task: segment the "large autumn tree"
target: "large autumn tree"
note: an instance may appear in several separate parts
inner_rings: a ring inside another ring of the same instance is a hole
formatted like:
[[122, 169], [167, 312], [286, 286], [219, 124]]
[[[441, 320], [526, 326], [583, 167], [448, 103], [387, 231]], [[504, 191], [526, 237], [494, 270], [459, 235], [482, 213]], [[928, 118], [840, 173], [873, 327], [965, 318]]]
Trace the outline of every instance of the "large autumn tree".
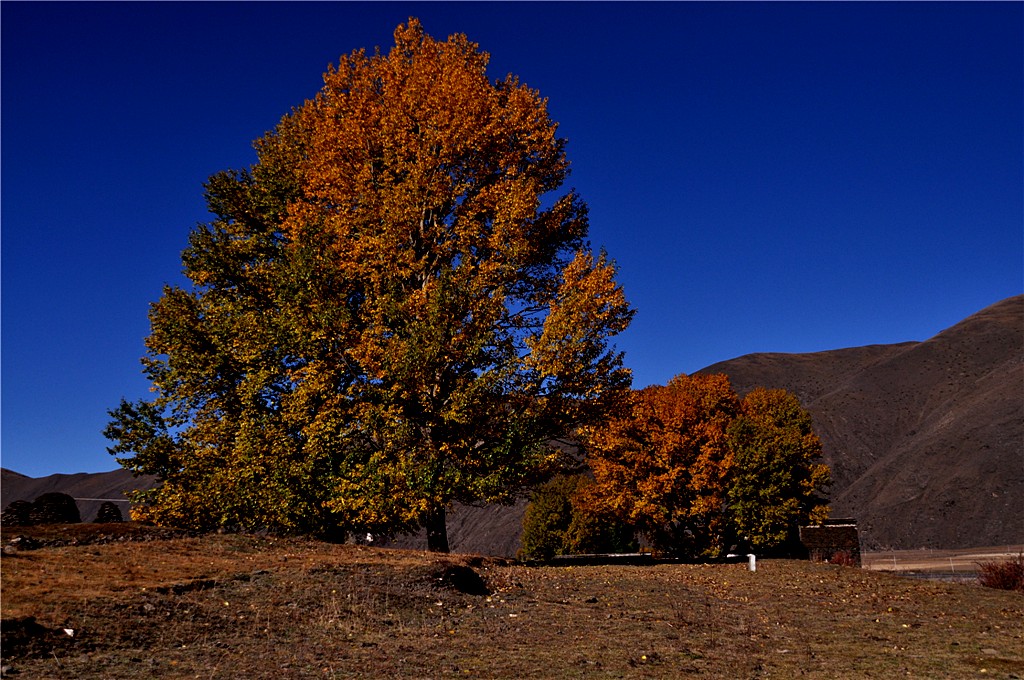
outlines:
[[827, 503], [821, 496], [829, 481], [829, 469], [821, 463], [822, 445], [811, 429], [811, 419], [794, 395], [783, 390], [756, 389], [740, 400], [725, 375], [678, 375], [665, 386], [654, 386], [632, 393], [627, 413], [611, 419], [606, 426], [591, 428], [587, 437], [587, 460], [596, 481], [584, 489], [582, 502], [591, 506], [594, 512], [608, 514], [630, 525], [662, 552], [692, 557], [716, 557], [738, 540], [761, 550], [775, 549], [790, 539], [798, 524], [827, 518]]
[[587, 207], [574, 191], [559, 192], [570, 168], [543, 97], [511, 76], [492, 82], [485, 73], [489, 57], [463, 35], [437, 42], [413, 19], [395, 30], [395, 45], [386, 53], [352, 52], [324, 75], [324, 88], [256, 143], [258, 162], [251, 168], [217, 174], [207, 184], [207, 200], [215, 220], [194, 230], [182, 258], [191, 288], [169, 287], [152, 307], [145, 369], [155, 391], [154, 400], [120, 404], [106, 430], [122, 466], [161, 477], [162, 485], [140, 496], [152, 521], [205, 528], [260, 525], [339, 536], [350, 530], [391, 532], [425, 526], [431, 550], [448, 550], [445, 515], [452, 502], [504, 502], [560, 467], [563, 454], [550, 442], [609, 416], [629, 388], [630, 376], [609, 339], [627, 326], [632, 315], [608, 257], [588, 245]]

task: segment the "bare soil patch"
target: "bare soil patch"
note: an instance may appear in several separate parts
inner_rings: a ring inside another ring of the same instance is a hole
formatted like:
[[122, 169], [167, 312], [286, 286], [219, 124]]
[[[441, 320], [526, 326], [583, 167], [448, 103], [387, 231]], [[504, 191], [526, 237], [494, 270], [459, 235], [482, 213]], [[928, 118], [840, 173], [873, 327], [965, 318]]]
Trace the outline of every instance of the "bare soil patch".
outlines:
[[865, 569], [881, 571], [931, 573], [974, 576], [980, 563], [1009, 560], [1024, 552], [1024, 544], [952, 550], [912, 550], [886, 551], [862, 553], [862, 564]]

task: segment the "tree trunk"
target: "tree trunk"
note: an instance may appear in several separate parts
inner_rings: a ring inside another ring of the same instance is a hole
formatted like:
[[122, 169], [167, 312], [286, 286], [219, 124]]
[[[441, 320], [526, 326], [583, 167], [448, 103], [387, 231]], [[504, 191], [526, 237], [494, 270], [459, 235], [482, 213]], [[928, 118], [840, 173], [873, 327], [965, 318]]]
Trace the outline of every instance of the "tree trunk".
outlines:
[[443, 506], [439, 506], [428, 511], [425, 521], [425, 525], [427, 532], [427, 536], [428, 550], [432, 552], [439, 552], [446, 553], [450, 552], [446, 523], [446, 511]]

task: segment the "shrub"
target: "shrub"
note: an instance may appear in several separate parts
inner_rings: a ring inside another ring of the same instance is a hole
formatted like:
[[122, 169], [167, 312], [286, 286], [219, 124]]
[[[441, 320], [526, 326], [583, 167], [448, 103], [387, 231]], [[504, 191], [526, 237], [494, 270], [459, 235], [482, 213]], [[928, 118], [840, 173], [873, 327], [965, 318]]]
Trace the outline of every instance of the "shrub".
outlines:
[[638, 548], [635, 529], [613, 518], [593, 511], [581, 500], [584, 496], [577, 494], [572, 499], [573, 519], [565, 535], [564, 554], [627, 553], [635, 552]]
[[980, 584], [985, 587], [1024, 592], [1024, 551], [1016, 557], [1008, 560], [979, 563], [977, 577]]
[[32, 503], [24, 500], [18, 500], [12, 502], [0, 516], [0, 526], [9, 527], [13, 527], [30, 526], [32, 523], [31, 519]]
[[96, 523], [117, 523], [123, 521], [123, 516], [119, 507], [114, 502], [106, 501], [100, 505], [96, 519]]
[[30, 514], [30, 520], [33, 525], [52, 524], [68, 524], [81, 522], [81, 516], [75, 500], [70, 495], [57, 492], [51, 492], [40, 495], [34, 502]]
[[573, 518], [571, 497], [583, 479], [580, 475], [571, 476], [557, 475], [534, 491], [523, 520], [522, 547], [517, 555], [521, 559], [549, 559], [556, 554], [562, 554], [566, 539], [566, 535]]
[[829, 564], [852, 567], [858, 567], [859, 565], [854, 556], [849, 551], [841, 550], [834, 553], [827, 561]]
[[522, 547], [518, 553], [519, 559], [547, 560], [556, 555], [573, 554], [632, 552], [636, 550], [635, 531], [617, 520], [598, 513], [587, 503], [585, 491], [594, 482], [583, 475], [557, 475], [534, 491], [523, 521]]

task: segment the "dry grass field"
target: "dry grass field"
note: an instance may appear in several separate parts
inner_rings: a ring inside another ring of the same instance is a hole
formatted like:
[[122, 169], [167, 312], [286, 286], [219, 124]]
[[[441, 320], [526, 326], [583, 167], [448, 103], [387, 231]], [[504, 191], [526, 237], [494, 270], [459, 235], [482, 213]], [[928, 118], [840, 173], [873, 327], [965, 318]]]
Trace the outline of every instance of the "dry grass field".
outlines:
[[20, 533], [50, 544], [36, 549], [6, 551], [2, 558], [3, 663], [5, 676], [24, 678], [530, 678], [763, 678], [1024, 678], [1024, 595], [966, 584], [916, 580], [876, 571], [792, 561], [761, 561], [753, 574], [744, 564], [562, 567], [524, 567], [505, 560], [319, 543], [305, 540], [232, 535], [171, 537], [130, 525], [6, 531], [4, 544]]

